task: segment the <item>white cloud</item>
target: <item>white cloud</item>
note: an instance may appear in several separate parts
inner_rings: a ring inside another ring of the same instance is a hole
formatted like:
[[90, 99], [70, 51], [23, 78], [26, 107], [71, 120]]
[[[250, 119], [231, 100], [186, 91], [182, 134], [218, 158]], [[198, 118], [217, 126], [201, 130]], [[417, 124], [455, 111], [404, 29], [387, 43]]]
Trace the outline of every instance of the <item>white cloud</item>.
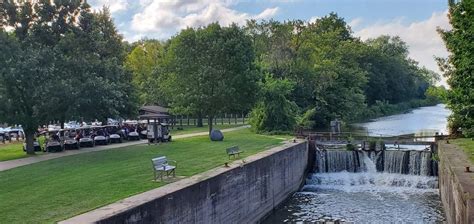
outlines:
[[360, 26], [360, 25], [363, 21], [363, 19], [361, 18], [356, 18], [352, 20], [347, 24], [353, 29]]
[[181, 29], [188, 27], [195, 27], [204, 26], [213, 22], [218, 22], [224, 26], [230, 25], [231, 23], [244, 24], [247, 19], [267, 19], [272, 17], [278, 13], [278, 8], [268, 8], [257, 14], [252, 14], [241, 12], [231, 8], [237, 2], [233, 0], [178, 0], [174, 1], [164, 0], [141, 0], [140, 2], [142, 9], [134, 15], [131, 24], [131, 29], [138, 32], [143, 36], [149, 34], [153, 36], [158, 36], [164, 38], [168, 37]]
[[322, 17], [316, 16], [312, 17], [311, 17], [308, 22], [313, 23], [317, 21], [317, 20], [321, 18]]
[[126, 10], [128, 6], [128, 4], [127, 0], [93, 0], [89, 2], [94, 9], [100, 9], [104, 6], [110, 7], [109, 8], [110, 12], [113, 13]]
[[[443, 57], [447, 57], [448, 53], [440, 36], [437, 32], [437, 27], [444, 29], [450, 29], [450, 25], [447, 16], [447, 11], [443, 12], [434, 12], [431, 17], [426, 20], [405, 24], [402, 19], [398, 19], [388, 22], [381, 22], [366, 26], [355, 29], [355, 35], [361, 37], [361, 39], [365, 40], [369, 38], [375, 38], [381, 35], [389, 35], [393, 36], [398, 35], [408, 44], [410, 53], [409, 56], [419, 62], [423, 66], [431, 70], [441, 73], [434, 59], [434, 56]], [[361, 23], [354, 20], [349, 23]], [[445, 80], [443, 80], [441, 84], [445, 84]]]

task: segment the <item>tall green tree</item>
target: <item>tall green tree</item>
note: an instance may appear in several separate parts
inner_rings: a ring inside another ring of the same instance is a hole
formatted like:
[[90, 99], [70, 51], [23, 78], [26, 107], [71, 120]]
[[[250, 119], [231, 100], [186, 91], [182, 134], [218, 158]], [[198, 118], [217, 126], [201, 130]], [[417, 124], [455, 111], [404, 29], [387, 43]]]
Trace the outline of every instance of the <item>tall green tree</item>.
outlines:
[[133, 75], [132, 82], [139, 95], [139, 101], [141, 105], [167, 105], [166, 97], [159, 87], [159, 81], [163, 72], [164, 58], [164, 48], [163, 44], [156, 40], [144, 40], [136, 43], [136, 45], [131, 52], [127, 55], [125, 64], [127, 69], [131, 71]]
[[459, 1], [449, 0], [449, 19], [452, 29], [450, 30], [439, 30], [440, 33], [450, 54], [447, 59], [439, 59], [440, 67], [448, 79], [447, 81], [450, 86], [447, 98], [449, 107], [453, 112], [450, 118], [450, 127], [452, 132], [457, 131], [460, 127], [466, 136], [474, 136], [474, 44], [473, 40], [474, 36], [474, 1], [468, 0], [463, 0]]
[[175, 111], [195, 114], [201, 117], [207, 116], [209, 120], [209, 133], [212, 129], [212, 119], [219, 113], [249, 110], [255, 101], [255, 95], [258, 77], [254, 63], [255, 56], [250, 39], [241, 28], [234, 24], [228, 27], [222, 27], [215, 23], [205, 27], [196, 29], [190, 28], [182, 31], [171, 40], [167, 56], [168, 72], [162, 83], [164, 89], [171, 100], [170, 105]]
[[[3, 3], [1, 23], [14, 29], [10, 34], [3, 34], [3, 40], [7, 46], [18, 46], [9, 48], [2, 45], [5, 49], [17, 53], [9, 54], [1, 58], [2, 69], [0, 79], [5, 80], [0, 97], [7, 100], [8, 104], [0, 108], [3, 119], [9, 123], [23, 125], [27, 139], [27, 153], [33, 153], [33, 135], [39, 125], [47, 123], [52, 120], [59, 120], [63, 122], [67, 119], [82, 117], [86, 119], [104, 119], [111, 116], [127, 115], [134, 111], [134, 96], [131, 81], [131, 75], [123, 67], [123, 62], [125, 55], [121, 37], [117, 32], [106, 8], [97, 13], [91, 12], [88, 4], [84, 1], [53, 1], [44, 0], [32, 2], [26, 1], [7, 1]], [[40, 89], [41, 94], [35, 92]]]
[[48, 122], [52, 117], [48, 110], [49, 108], [49, 95], [54, 88], [58, 78], [54, 64], [54, 57], [55, 53], [49, 48], [40, 46], [30, 46], [26, 48], [22, 48], [18, 40], [5, 32], [0, 30], [0, 52], [2, 52], [0, 59], [0, 121], [12, 124], [20, 124], [24, 130], [26, 136], [27, 150], [27, 154], [34, 154], [33, 145], [34, 134], [39, 126]]

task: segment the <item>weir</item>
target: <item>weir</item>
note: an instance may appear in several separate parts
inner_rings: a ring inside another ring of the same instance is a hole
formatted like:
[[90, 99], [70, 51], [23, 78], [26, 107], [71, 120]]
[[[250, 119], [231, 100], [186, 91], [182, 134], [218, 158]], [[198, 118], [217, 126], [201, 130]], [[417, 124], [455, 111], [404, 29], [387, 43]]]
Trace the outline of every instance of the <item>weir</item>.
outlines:
[[359, 172], [367, 172], [368, 170], [367, 164], [370, 160], [375, 166], [375, 170], [378, 172], [382, 172], [400, 174], [405, 174], [427, 176], [438, 176], [438, 162], [432, 158], [433, 154], [428, 151], [396, 151], [392, 150], [374, 151], [358, 151], [336, 150], [316, 150], [315, 157], [315, 164], [313, 168], [313, 172], [318, 173], [331, 173], [344, 171], [356, 173]]

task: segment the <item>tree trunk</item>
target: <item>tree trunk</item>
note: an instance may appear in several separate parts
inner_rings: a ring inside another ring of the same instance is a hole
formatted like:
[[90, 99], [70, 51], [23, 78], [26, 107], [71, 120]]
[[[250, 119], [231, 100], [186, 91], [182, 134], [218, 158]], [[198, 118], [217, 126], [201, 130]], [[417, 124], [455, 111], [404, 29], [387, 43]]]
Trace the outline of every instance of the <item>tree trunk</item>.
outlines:
[[34, 137], [35, 133], [36, 132], [32, 131], [25, 130], [26, 140], [26, 153], [32, 155], [34, 155], [35, 154], [34, 149]]
[[211, 115], [210, 114], [208, 118], [209, 130], [209, 134], [210, 136], [213, 126], [213, 116]]
[[202, 113], [198, 113], [197, 123], [197, 127], [203, 127], [203, 120]]
[[63, 118], [61, 119], [60, 120], [60, 128], [63, 129], [64, 129], [64, 127], [65, 119]]

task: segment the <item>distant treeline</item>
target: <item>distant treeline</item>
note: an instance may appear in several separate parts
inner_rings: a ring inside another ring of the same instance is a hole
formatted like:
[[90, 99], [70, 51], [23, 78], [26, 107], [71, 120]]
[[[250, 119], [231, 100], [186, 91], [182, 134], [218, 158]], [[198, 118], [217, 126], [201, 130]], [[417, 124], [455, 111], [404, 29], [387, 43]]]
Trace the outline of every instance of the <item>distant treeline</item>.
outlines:
[[436, 73], [418, 65], [416, 61], [408, 57], [409, 50], [407, 44], [398, 37], [383, 36], [365, 41], [353, 36], [351, 29], [341, 17], [332, 13], [313, 22], [296, 20], [283, 22], [273, 21], [249, 21], [242, 27], [235, 25], [224, 27], [214, 24], [199, 28], [188, 28], [166, 41], [145, 40], [132, 43], [125, 64], [133, 74], [133, 83], [137, 88], [140, 104], [158, 104], [171, 106], [175, 113], [192, 115], [211, 118], [219, 113], [249, 112], [251, 116], [251, 123], [258, 132], [269, 132], [291, 130], [298, 125], [308, 129], [328, 126], [330, 120], [337, 118], [347, 121], [353, 121], [405, 111], [410, 108], [439, 103], [441, 98], [434, 92], [439, 92], [433, 85], [439, 78]]

